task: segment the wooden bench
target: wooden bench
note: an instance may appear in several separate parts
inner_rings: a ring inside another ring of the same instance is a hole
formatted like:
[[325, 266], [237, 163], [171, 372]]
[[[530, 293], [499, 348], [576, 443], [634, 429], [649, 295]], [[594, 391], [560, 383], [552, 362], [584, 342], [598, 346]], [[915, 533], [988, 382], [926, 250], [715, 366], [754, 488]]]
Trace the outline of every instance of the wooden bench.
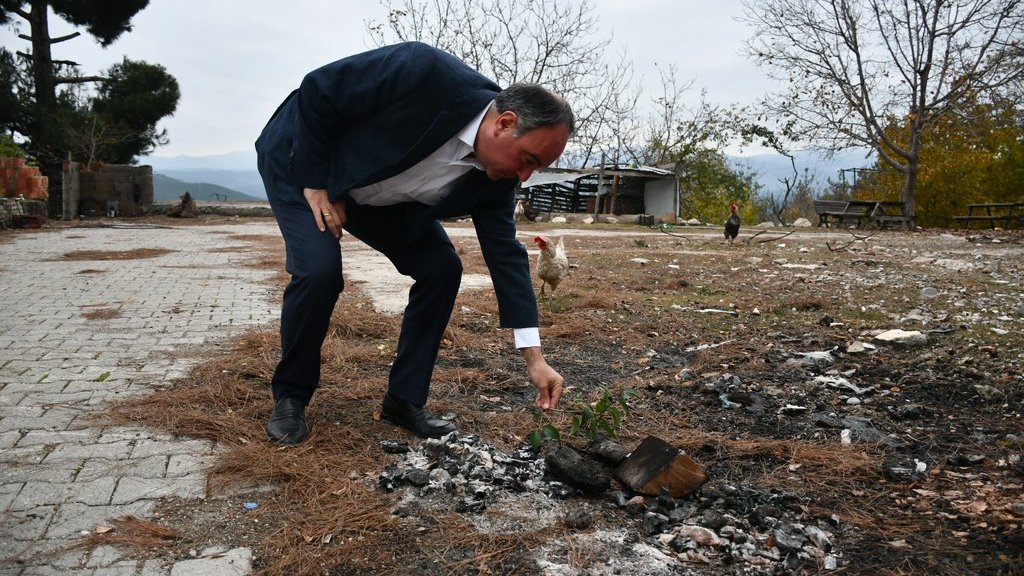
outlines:
[[972, 222], [981, 222], [986, 223], [993, 229], [999, 225], [1004, 228], [1024, 227], [1024, 203], [983, 203], [967, 205], [968, 215], [954, 216], [954, 220], [965, 228], [969, 228]]
[[855, 225], [859, 227], [870, 212], [870, 207], [861, 203], [855, 203], [851, 201], [815, 200], [814, 207], [819, 219], [818, 226], [831, 227]]
[[911, 219], [905, 215], [902, 202], [896, 201], [852, 200], [847, 201], [831, 200], [815, 200], [814, 205], [819, 218], [819, 226], [851, 226], [862, 227], [870, 224], [879, 228], [896, 227], [901, 227], [909, 230]]
[[890, 227], [899, 227], [908, 230], [910, 229], [911, 219], [905, 214], [903, 202], [897, 201], [870, 201], [868, 203], [873, 205], [869, 214], [869, 221], [874, 224], [880, 229]]

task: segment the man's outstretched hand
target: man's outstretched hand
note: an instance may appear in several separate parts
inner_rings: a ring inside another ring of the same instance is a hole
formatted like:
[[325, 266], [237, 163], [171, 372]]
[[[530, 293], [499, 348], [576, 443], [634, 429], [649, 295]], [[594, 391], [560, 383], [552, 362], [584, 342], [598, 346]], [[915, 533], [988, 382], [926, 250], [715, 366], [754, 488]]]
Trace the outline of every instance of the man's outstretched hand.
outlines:
[[527, 370], [531, 382], [538, 391], [538, 395], [534, 405], [548, 412], [555, 409], [562, 393], [564, 382], [564, 378], [547, 363], [539, 347], [522, 348], [527, 364]]

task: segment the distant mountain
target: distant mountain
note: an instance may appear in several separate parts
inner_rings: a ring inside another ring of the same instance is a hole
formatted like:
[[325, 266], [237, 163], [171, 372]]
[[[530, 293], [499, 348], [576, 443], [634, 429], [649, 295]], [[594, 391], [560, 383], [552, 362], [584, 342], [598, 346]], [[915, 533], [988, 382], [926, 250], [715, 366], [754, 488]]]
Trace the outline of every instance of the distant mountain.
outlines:
[[201, 156], [180, 155], [171, 157], [163, 156], [152, 156], [140, 158], [139, 164], [153, 166], [155, 172], [165, 173], [169, 171], [194, 170], [256, 170], [256, 153], [254, 149], [251, 151], [239, 151], [221, 154]]
[[153, 178], [154, 186], [154, 201], [159, 202], [177, 202], [187, 190], [195, 200], [260, 202], [266, 198], [257, 198], [223, 186], [204, 182], [186, 182], [161, 174], [155, 173]]
[[171, 178], [186, 182], [206, 183], [220, 186], [231, 189], [260, 200], [265, 200], [266, 196], [261, 177], [255, 169], [241, 170], [204, 169], [200, 168], [184, 169], [158, 169], [154, 168], [154, 172]]
[[140, 164], [152, 166], [155, 174], [159, 174], [188, 183], [203, 183], [225, 187], [259, 200], [265, 200], [266, 197], [262, 181], [256, 169], [256, 151], [249, 152], [239, 151], [223, 154], [204, 156], [177, 156], [173, 157], [151, 156], [140, 159]]
[[[184, 156], [168, 157], [152, 156], [140, 159], [140, 164], [153, 165], [154, 173], [184, 182], [202, 182], [209, 186], [216, 185], [247, 196], [251, 200], [265, 200], [266, 196], [262, 181], [256, 169], [256, 152], [239, 151], [230, 153], [205, 156]], [[824, 157], [820, 152], [800, 151], [794, 153], [796, 167], [801, 177], [806, 168], [814, 178], [816, 188], [823, 188], [829, 179], [838, 181], [840, 169], [868, 167], [873, 163], [873, 158], [866, 150], [851, 150], [837, 153], [831, 158]], [[775, 195], [785, 191], [779, 180], [783, 178], [792, 178], [793, 174], [789, 159], [779, 154], [770, 153], [745, 156], [734, 155], [729, 157], [735, 166], [756, 172], [758, 181], [763, 187], [765, 193]]]

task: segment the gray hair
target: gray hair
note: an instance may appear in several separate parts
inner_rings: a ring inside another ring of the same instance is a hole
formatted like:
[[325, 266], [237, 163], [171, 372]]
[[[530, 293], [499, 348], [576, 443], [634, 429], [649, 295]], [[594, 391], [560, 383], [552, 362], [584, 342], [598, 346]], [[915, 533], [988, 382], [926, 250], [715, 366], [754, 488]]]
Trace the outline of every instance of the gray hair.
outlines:
[[508, 111], [514, 112], [518, 118], [515, 135], [519, 136], [534, 129], [547, 126], [566, 125], [571, 136], [575, 131], [575, 116], [569, 104], [560, 96], [537, 84], [525, 83], [517, 83], [508, 87], [497, 95], [494, 103], [499, 114]]

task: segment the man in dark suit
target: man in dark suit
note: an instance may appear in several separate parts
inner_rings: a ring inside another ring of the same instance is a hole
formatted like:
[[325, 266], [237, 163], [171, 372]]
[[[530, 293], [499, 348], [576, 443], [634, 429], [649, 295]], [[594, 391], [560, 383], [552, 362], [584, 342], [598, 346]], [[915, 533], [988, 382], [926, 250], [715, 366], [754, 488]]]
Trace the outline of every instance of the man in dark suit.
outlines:
[[271, 382], [276, 405], [266, 428], [269, 439], [280, 444], [297, 444], [307, 436], [305, 410], [319, 381], [321, 349], [334, 306], [344, 285], [339, 242], [343, 229], [389, 258], [399, 272], [414, 278], [381, 411], [383, 417], [423, 437], [439, 437], [456, 429], [453, 423], [434, 417], [426, 407], [431, 376], [444, 330], [451, 315], [462, 274], [462, 263], [440, 222], [445, 217], [470, 215], [498, 298], [500, 326], [513, 329], [516, 347], [522, 350], [530, 380], [539, 392], [535, 404], [546, 411], [557, 406], [564, 379], [546, 362], [540, 348], [537, 307], [526, 249], [515, 238], [514, 208], [516, 184], [558, 159], [575, 127], [572, 111], [562, 98], [537, 85], [517, 84], [504, 90], [450, 54], [421, 43], [411, 42], [385, 47], [339, 60], [307, 74], [299, 87], [279, 107], [256, 142], [260, 174], [286, 244], [287, 270], [293, 278], [285, 290], [281, 316], [281, 357]]

